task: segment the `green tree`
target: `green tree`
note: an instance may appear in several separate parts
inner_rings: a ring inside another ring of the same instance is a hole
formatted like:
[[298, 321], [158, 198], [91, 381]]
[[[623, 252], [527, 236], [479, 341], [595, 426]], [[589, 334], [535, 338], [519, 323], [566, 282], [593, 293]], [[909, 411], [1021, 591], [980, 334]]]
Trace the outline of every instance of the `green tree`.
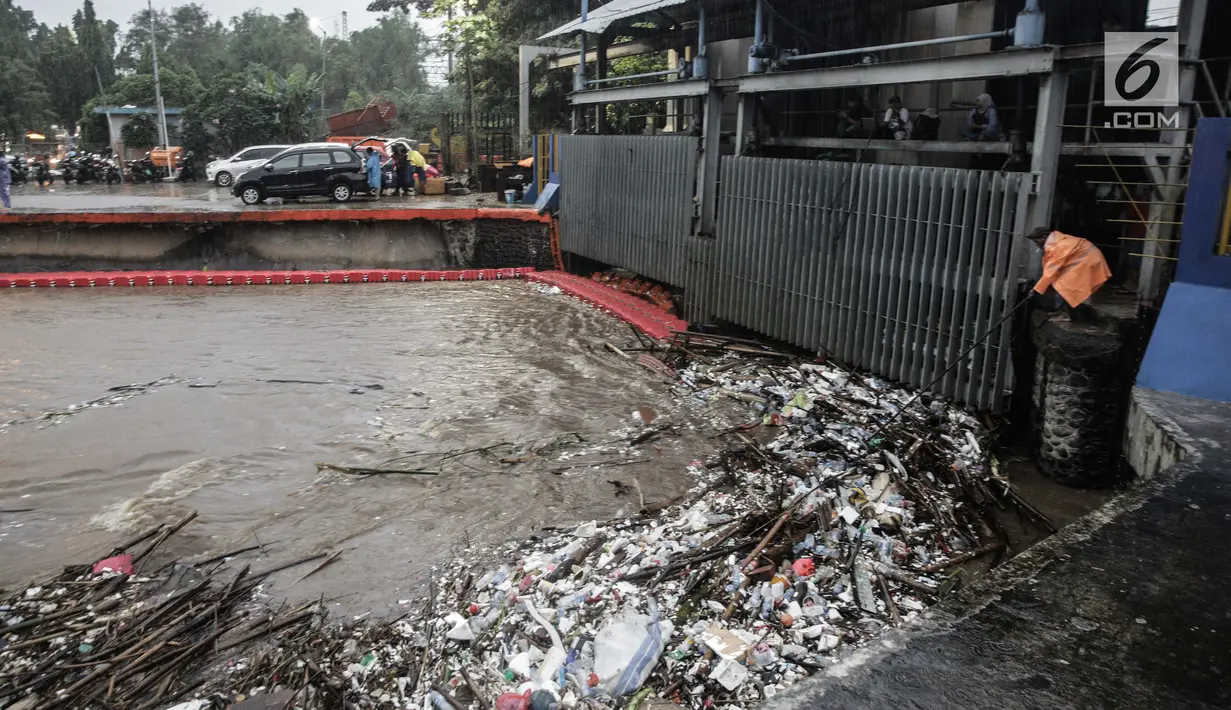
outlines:
[[85, 73], [87, 78], [93, 80], [100, 93], [105, 92], [115, 80], [115, 68], [114, 59], [118, 26], [114, 21], [100, 22], [96, 16], [93, 0], [84, 0], [83, 8], [73, 16], [73, 29], [80, 49], [82, 65], [78, 70]]
[[319, 66], [321, 62], [321, 40], [319, 35], [312, 30], [307, 17], [302, 11], [296, 10], [283, 17], [266, 14], [256, 10], [249, 10], [231, 20], [227, 55], [228, 69], [233, 72], [244, 71], [255, 64], [284, 76], [290, 74], [296, 65], [309, 66]]
[[51, 101], [36, 73], [35, 36], [40, 30], [31, 12], [24, 10], [9, 0], [0, 0], [0, 51], [0, 132], [12, 137], [22, 135], [28, 130], [45, 130], [52, 118]]
[[210, 155], [213, 141], [203, 121], [190, 114], [182, 122], [182, 144], [186, 150], [191, 151], [200, 156]]
[[313, 101], [318, 98], [321, 82], [321, 74], [311, 74], [301, 65], [297, 65], [286, 77], [270, 70], [267, 76], [265, 90], [272, 96], [277, 108], [276, 120], [281, 139], [289, 143], [297, 143], [306, 140], [310, 134], [310, 124], [311, 108]]
[[[634, 134], [645, 132], [647, 121], [652, 120], [656, 123], [661, 116], [665, 116], [665, 110], [661, 102], [647, 101], [639, 101], [617, 104], [607, 104], [606, 109], [606, 116], [609, 128], [615, 133]], [[611, 62], [609, 76], [626, 76], [665, 70], [667, 66], [666, 57], [662, 54], [646, 54], [616, 59]]]
[[93, 78], [81, 72], [83, 62], [79, 48], [70, 28], [60, 25], [53, 30], [41, 29], [38, 39], [37, 69], [41, 86], [45, 87], [50, 99], [50, 108], [56, 121], [62, 125], [68, 126], [73, 124], [79, 116], [83, 104], [97, 93], [97, 86]]
[[[374, 0], [368, 6], [369, 11], [407, 10], [413, 6], [426, 17], [445, 19], [441, 50], [454, 52], [455, 60], [450, 83], [459, 87], [473, 86], [474, 111], [516, 112], [519, 83], [517, 52], [518, 44], [538, 44], [537, 37], [577, 16], [578, 6], [574, 0]], [[537, 99], [532, 106], [532, 125], [541, 128], [560, 124], [566, 104], [564, 97], [571, 89], [572, 75], [567, 71], [556, 71], [540, 76], [530, 90]]]
[[[226, 44], [229, 39], [226, 28], [220, 21], [212, 20], [203, 7], [194, 2], [164, 11], [155, 9], [152, 16], [160, 65], [182, 69], [192, 68], [202, 80], [207, 82], [226, 68]], [[132, 16], [116, 61], [118, 68], [138, 72], [143, 64], [150, 45], [151, 12], [145, 7]]]
[[348, 94], [343, 109], [348, 111], [365, 107], [369, 101], [363, 94], [356, 90], [352, 89]]
[[149, 148], [159, 144], [159, 131], [155, 114], [149, 113], [135, 114], [121, 129], [120, 136], [126, 146], [134, 148]]
[[[248, 145], [274, 142], [278, 137], [278, 107], [273, 96], [266, 91], [263, 84], [247, 73], [228, 73], [215, 78], [188, 112], [187, 124], [190, 128], [196, 122], [213, 126], [217, 142], [224, 152], [234, 152]], [[186, 139], [191, 135], [186, 128]]]

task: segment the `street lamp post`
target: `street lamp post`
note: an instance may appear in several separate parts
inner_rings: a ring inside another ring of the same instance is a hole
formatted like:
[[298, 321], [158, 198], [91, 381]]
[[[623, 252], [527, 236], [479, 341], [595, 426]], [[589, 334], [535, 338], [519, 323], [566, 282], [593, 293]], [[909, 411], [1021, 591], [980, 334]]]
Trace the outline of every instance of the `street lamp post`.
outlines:
[[312, 18], [310, 23], [313, 28], [321, 33], [321, 49], [322, 65], [320, 86], [320, 110], [324, 133], [328, 134], [327, 116], [325, 104], [326, 88], [326, 45], [327, 33], [321, 25], [321, 21], [317, 18]]

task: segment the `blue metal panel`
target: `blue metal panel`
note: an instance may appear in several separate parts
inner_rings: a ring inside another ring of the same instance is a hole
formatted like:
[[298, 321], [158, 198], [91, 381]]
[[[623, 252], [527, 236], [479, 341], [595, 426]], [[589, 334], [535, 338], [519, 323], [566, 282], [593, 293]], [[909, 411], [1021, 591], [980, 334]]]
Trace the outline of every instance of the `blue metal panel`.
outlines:
[[1227, 151], [1231, 148], [1231, 119], [1201, 119], [1195, 140], [1175, 284], [1170, 286], [1137, 378], [1137, 386], [1231, 403], [1231, 368], [1227, 367], [1227, 353], [1231, 352], [1231, 256], [1220, 256], [1216, 253], [1231, 174]]

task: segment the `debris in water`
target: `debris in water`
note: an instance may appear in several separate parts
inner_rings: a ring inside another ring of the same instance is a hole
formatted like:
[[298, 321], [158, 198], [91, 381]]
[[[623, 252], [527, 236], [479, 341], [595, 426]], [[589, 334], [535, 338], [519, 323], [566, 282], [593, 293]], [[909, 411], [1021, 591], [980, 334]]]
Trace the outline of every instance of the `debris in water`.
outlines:
[[[325, 552], [258, 574], [221, 566], [172, 584], [182, 566], [168, 565], [143, 578], [139, 562], [171, 534], [165, 526], [115, 553], [152, 541], [134, 556], [134, 576], [74, 568], [44, 585], [15, 592], [0, 603], [0, 696], [65, 707], [164, 707], [193, 697], [225, 704], [277, 698], [282, 707], [323, 708], [349, 707], [530, 710], [639, 706], [655, 696], [696, 710], [761, 701], [844, 659], [892, 625], [911, 623], [961, 577], [937, 577], [937, 571], [1004, 548], [989, 518], [991, 508], [1019, 502], [988, 462], [989, 441], [979, 421], [962, 408], [925, 398], [912, 408], [910, 391], [827, 364], [810, 363], [748, 341], [682, 333], [677, 346], [660, 347], [652, 370], [671, 376], [683, 402], [733, 401], [773, 427], [745, 425], [722, 431], [725, 447], [711, 460], [689, 466], [698, 483], [686, 498], [635, 518], [585, 522], [491, 550], [473, 547], [438, 576], [425, 603], [394, 619], [326, 620], [317, 604], [271, 610], [251, 599], [262, 581], [278, 569], [326, 557]], [[505, 442], [466, 451], [407, 454], [436, 460], [436, 470], [317, 466], [359, 475], [438, 472], [449, 462], [469, 455], [496, 462], [553, 456], [570, 468], [603, 469], [642, 458], [575, 463], [577, 437], [566, 435], [519, 445]], [[626, 447], [669, 430], [657, 421], [628, 435]], [[617, 494], [628, 495], [631, 487], [614, 481]], [[300, 580], [335, 560], [336, 552]]]

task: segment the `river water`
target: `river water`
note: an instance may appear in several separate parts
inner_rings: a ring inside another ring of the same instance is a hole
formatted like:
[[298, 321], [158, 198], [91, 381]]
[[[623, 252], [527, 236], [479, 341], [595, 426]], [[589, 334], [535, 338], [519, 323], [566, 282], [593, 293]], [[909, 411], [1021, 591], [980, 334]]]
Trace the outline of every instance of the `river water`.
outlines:
[[[615, 481], [638, 486], [649, 503], [682, 494], [691, 484], [685, 465], [713, 448], [701, 416], [678, 409], [661, 380], [601, 347], [629, 340], [629, 328], [567, 297], [543, 295], [521, 282], [497, 282], [201, 289], [28, 290], [0, 294], [0, 423], [0, 510], [32, 508], [33, 512], [0, 513], [0, 586], [12, 586], [69, 563], [90, 561], [130, 534], [196, 510], [200, 517], [158, 552], [158, 561], [206, 556], [260, 542], [266, 549], [246, 555], [255, 571], [316, 552], [343, 551], [332, 564], [304, 579], [312, 564], [278, 574], [269, 594], [305, 598], [324, 595], [346, 611], [385, 611], [421, 591], [433, 565], [445, 564], [469, 543], [490, 544], [535, 533], [546, 525], [566, 525], [631, 512], [639, 506], [637, 493], [617, 495]], [[439, 477], [400, 475], [364, 477], [317, 469], [316, 463], [438, 469], [439, 454], [383, 463], [411, 452], [448, 452], [576, 432], [587, 442], [566, 450], [574, 459], [509, 464], [475, 455], [450, 460]], [[683, 432], [631, 450], [592, 449], [637, 424], [631, 413], [640, 406], [669, 419]], [[109, 396], [119, 400], [46, 418], [51, 413]], [[107, 392], [111, 387], [169, 379], [138, 392]]]

